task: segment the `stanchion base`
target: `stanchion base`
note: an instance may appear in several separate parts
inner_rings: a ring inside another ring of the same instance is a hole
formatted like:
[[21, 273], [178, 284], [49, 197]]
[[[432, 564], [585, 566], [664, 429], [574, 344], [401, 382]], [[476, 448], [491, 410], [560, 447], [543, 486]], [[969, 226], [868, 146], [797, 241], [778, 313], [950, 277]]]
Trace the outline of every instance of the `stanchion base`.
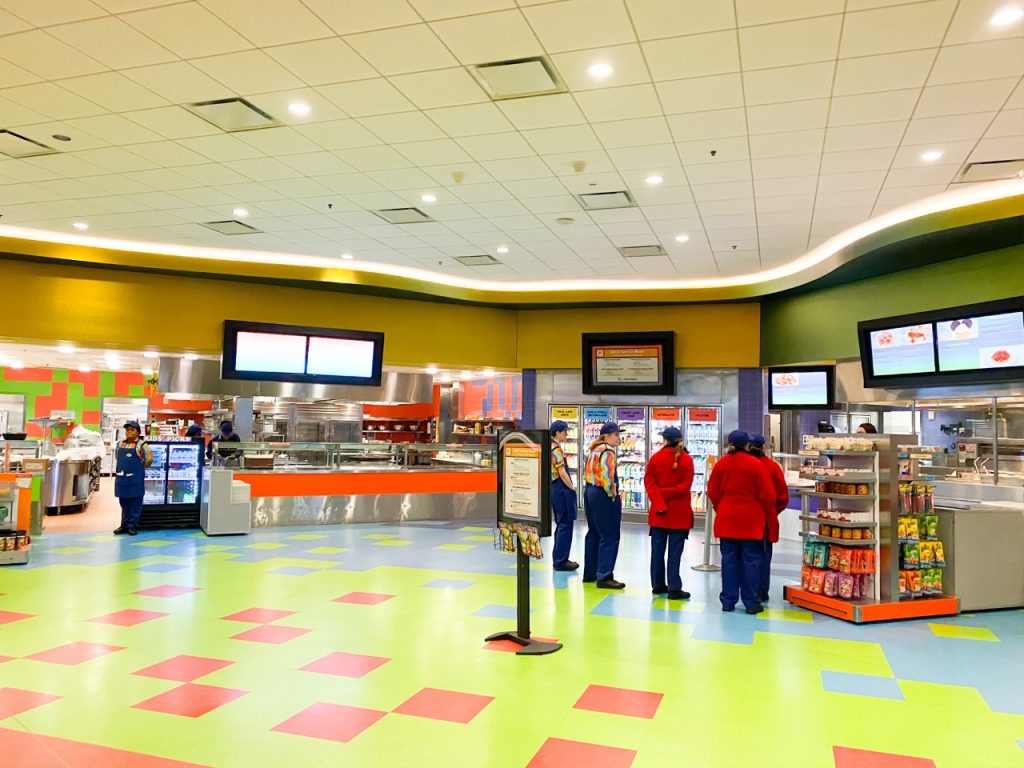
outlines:
[[697, 564], [699, 565], [692, 566], [692, 570], [700, 571], [705, 572], [714, 572], [721, 571], [721, 566], [713, 564]]
[[522, 637], [515, 632], [499, 632], [486, 637], [485, 641], [509, 640], [523, 646], [515, 653], [518, 655], [542, 655], [552, 653], [559, 650], [563, 647], [561, 643], [540, 641]]

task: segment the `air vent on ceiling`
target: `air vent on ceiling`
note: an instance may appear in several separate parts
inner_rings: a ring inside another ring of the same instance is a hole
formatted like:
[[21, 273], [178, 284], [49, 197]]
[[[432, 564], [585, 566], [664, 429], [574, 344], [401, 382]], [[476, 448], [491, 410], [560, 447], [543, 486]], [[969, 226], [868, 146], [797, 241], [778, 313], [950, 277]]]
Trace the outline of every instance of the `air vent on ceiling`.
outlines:
[[1024, 159], [1016, 159], [1012, 160], [976, 162], [967, 164], [954, 183], [965, 183], [991, 181], [1016, 178], [1024, 175]]
[[23, 158], [56, 153], [57, 150], [16, 133], [6, 130], [0, 130], [0, 153], [13, 158]]
[[470, 70], [493, 100], [511, 99], [565, 92], [566, 88], [550, 61], [544, 55], [526, 58], [475, 65]]
[[457, 261], [468, 266], [484, 266], [498, 264], [501, 263], [492, 256], [485, 254], [481, 255], [475, 255], [455, 257]]
[[429, 222], [434, 220], [416, 207], [409, 207], [407, 208], [385, 209], [373, 211], [376, 215], [392, 224], [407, 224]]
[[241, 235], [257, 233], [261, 233], [263, 231], [244, 223], [236, 220], [226, 220], [224, 221], [202, 222], [201, 225], [208, 228], [225, 235]]
[[246, 100], [241, 98], [228, 98], [223, 99], [186, 104], [186, 108], [205, 120], [227, 132], [246, 131], [282, 125], [271, 116]]
[[615, 191], [614, 192], [584, 193], [577, 196], [580, 202], [585, 209], [591, 210], [614, 209], [618, 208], [635, 207], [636, 203], [628, 191]]
[[636, 258], [660, 256], [667, 255], [661, 244], [655, 244], [653, 245], [629, 246], [617, 248], [624, 258]]

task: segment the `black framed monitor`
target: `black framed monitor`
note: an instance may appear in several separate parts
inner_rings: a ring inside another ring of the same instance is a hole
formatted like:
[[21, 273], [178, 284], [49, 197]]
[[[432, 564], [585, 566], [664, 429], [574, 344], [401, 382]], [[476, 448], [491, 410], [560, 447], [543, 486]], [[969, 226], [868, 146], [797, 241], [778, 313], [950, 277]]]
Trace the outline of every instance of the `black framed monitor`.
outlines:
[[822, 365], [814, 366], [774, 367], [768, 369], [769, 410], [829, 409], [833, 406], [835, 399], [835, 367]]
[[221, 374], [224, 379], [256, 380], [339, 385], [379, 386], [381, 382], [384, 334], [370, 331], [335, 329], [225, 320]]
[[865, 386], [871, 387], [904, 386], [908, 387], [964, 385], [1024, 380], [1024, 296], [1011, 299], [952, 307], [926, 312], [865, 321], [857, 324]]
[[583, 375], [582, 390], [584, 394], [643, 395], [675, 395], [675, 334], [671, 331], [616, 333], [582, 333], [582, 347]]

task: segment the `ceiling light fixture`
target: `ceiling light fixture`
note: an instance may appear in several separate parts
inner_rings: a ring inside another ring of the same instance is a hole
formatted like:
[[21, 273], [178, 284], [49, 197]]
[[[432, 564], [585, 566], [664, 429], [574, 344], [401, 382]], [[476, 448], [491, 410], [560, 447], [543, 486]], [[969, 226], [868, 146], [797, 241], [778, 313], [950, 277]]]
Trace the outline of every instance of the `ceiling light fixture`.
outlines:
[[659, 175], [650, 175], [645, 178], [645, 183], [653, 186], [661, 184], [663, 182], [663, 178]]
[[997, 11], [990, 19], [990, 24], [994, 26], [1007, 26], [1014, 23], [1024, 17], [1024, 9], [1014, 6], [1007, 6]]
[[342, 253], [340, 257], [344, 260], [353, 260], [354, 256], [352, 254], [348, 253]]
[[676, 242], [684, 243], [690, 240], [690, 236], [684, 233], [682, 233], [674, 237]]
[[499, 254], [506, 254], [509, 252], [509, 248], [506, 246], [500, 246], [495, 250]]
[[25, 367], [22, 362], [13, 360], [9, 360], [7, 363], [7, 367], [14, 369], [22, 369]]
[[73, 227], [78, 230], [83, 231], [90, 229], [88, 223], [80, 221], [73, 222]]
[[927, 162], [931, 162], [935, 161], [939, 159], [943, 156], [943, 152], [938, 150], [932, 150], [924, 152], [921, 156], [921, 159]]
[[496, 372], [492, 369], [485, 369], [483, 372], [483, 376], [487, 378], [493, 378], [496, 374]]
[[609, 76], [614, 72], [613, 68], [610, 64], [601, 62], [603, 63], [595, 63], [588, 68], [588, 72], [592, 77], [599, 78], [604, 78]]
[[155, 351], [144, 351], [143, 354], [144, 357], [150, 359], [155, 359], [159, 358], [159, 353]]
[[462, 371], [460, 374], [460, 379], [464, 380], [468, 380], [472, 378], [472, 376], [471, 372], [467, 371]]
[[153, 369], [149, 367], [143, 367], [141, 370], [142, 375], [148, 377], [153, 375]]
[[437, 196], [431, 193], [426, 193], [421, 196], [421, 200], [426, 203], [433, 203], [437, 201]]
[[88, 366], [84, 365], [78, 367], [77, 370], [82, 373], [90, 373], [92, 369]]
[[190, 361], [194, 361], [198, 359], [198, 355], [197, 355], [193, 353], [186, 353], [183, 357], [185, 360]]
[[438, 367], [434, 365], [429, 365], [424, 369], [427, 374], [434, 375], [438, 374]]
[[293, 102], [288, 105], [288, 111], [292, 114], [300, 116], [308, 115], [311, 111], [311, 107], [307, 104], [300, 102]]
[[240, 208], [234, 208], [232, 212], [233, 215], [239, 218], [244, 218], [248, 216], [249, 212], [247, 209], [239, 207]]
[[57, 349], [58, 352], [62, 354], [73, 354], [77, 351], [73, 346], [69, 345], [60, 345]]

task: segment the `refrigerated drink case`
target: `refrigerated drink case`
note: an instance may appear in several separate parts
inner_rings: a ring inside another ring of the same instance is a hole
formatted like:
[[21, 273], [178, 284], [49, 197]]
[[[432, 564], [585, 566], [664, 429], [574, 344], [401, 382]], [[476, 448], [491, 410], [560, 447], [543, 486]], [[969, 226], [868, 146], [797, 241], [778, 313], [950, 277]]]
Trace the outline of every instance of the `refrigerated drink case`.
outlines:
[[631, 511], [647, 511], [647, 499], [643, 478], [647, 460], [647, 407], [616, 407], [615, 417], [620, 429], [621, 442], [618, 451], [619, 490], [623, 495], [623, 509]]
[[167, 485], [166, 470], [168, 446], [150, 443], [150, 449], [153, 455], [153, 462], [151, 466], [145, 469], [144, 492], [143, 505], [161, 505], [165, 503]]
[[551, 405], [549, 409], [549, 423], [559, 420], [565, 421], [568, 426], [567, 438], [561, 446], [566, 457], [567, 471], [573, 483], [573, 487], [578, 489], [580, 485], [581, 471], [579, 429], [579, 406], [569, 406]]
[[685, 444], [694, 462], [695, 475], [691, 491], [692, 506], [695, 512], [703, 513], [705, 506], [708, 456], [720, 456], [721, 440], [720, 409], [716, 407], [704, 407], [700, 408], [687, 408], [684, 435]]
[[200, 491], [200, 469], [202, 465], [202, 446], [196, 443], [189, 443], [178, 445], [172, 444], [169, 448], [167, 476], [167, 504], [194, 504], [198, 502]]
[[613, 408], [606, 406], [583, 406], [582, 411], [582, 438], [579, 443], [579, 463], [580, 471], [578, 487], [579, 508], [583, 508], [583, 496], [584, 486], [583, 475], [589, 450], [589, 445], [599, 437], [600, 427], [606, 422], [613, 420]]

